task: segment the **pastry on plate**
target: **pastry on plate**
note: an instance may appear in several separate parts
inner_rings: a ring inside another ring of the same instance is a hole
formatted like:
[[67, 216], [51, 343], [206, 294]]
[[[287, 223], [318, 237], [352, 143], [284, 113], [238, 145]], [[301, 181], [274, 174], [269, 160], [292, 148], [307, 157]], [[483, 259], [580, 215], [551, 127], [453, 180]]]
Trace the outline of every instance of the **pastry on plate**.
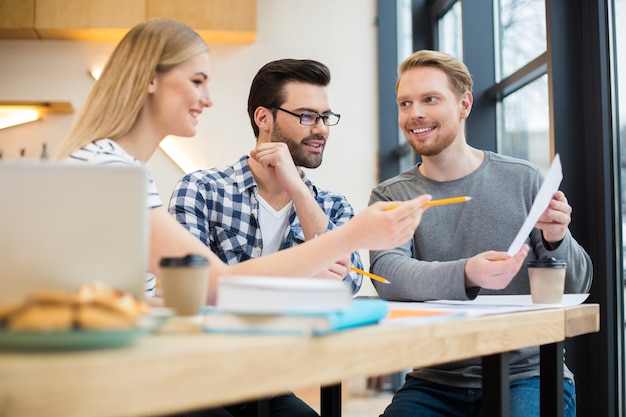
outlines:
[[66, 331], [72, 329], [74, 320], [73, 315], [74, 306], [67, 304], [32, 304], [24, 307], [9, 317], [7, 323], [9, 329], [15, 331]]

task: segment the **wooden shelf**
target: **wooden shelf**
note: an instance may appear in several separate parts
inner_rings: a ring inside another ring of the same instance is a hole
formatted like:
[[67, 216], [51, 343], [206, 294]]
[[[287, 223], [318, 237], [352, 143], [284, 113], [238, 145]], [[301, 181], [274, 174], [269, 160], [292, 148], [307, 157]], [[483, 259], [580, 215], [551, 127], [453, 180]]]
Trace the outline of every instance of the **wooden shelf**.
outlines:
[[0, 111], [8, 109], [34, 109], [43, 114], [50, 113], [64, 113], [69, 114], [75, 112], [71, 102], [61, 101], [0, 101]]
[[54, 113], [69, 114], [74, 112], [74, 108], [70, 102], [45, 102], [23, 101], [0, 101], [0, 129], [10, 128], [11, 127], [38, 120], [50, 113]]

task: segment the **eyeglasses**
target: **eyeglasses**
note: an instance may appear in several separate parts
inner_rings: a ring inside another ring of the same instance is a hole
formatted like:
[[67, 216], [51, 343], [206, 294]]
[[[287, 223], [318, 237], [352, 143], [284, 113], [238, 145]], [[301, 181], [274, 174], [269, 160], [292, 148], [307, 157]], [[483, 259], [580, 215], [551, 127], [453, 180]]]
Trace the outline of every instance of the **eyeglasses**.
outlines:
[[280, 107], [275, 107], [275, 109], [280, 110], [287, 113], [297, 117], [300, 119], [300, 124], [306, 126], [316, 126], [321, 117], [324, 125], [328, 126], [332, 126], [337, 125], [340, 119], [340, 115], [330, 112], [324, 114], [320, 114], [315, 112], [306, 112], [299, 114], [289, 111]]

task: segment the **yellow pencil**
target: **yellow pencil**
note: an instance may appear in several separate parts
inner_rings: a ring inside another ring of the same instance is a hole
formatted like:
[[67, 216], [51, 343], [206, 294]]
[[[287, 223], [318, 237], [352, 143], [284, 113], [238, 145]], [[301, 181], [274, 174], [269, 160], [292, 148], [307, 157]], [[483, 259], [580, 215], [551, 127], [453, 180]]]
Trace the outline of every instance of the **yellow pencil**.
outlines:
[[[461, 197], [446, 198], [444, 199], [432, 200], [423, 204], [422, 207], [427, 207], [443, 205], [458, 203], [466, 202], [472, 199], [468, 196], [459, 196]], [[397, 205], [393, 205], [386, 208], [386, 210], [390, 210], [394, 209], [398, 207]]]
[[375, 280], [386, 284], [390, 284], [390, 282], [386, 279], [376, 275], [352, 266], [351, 270], [366, 276], [370, 277], [370, 278]]
[[446, 198], [444, 199], [432, 200], [423, 204], [422, 206], [425, 207], [435, 206], [442, 205], [458, 203], [466, 202], [472, 199], [468, 196], [462, 196], [460, 197]]

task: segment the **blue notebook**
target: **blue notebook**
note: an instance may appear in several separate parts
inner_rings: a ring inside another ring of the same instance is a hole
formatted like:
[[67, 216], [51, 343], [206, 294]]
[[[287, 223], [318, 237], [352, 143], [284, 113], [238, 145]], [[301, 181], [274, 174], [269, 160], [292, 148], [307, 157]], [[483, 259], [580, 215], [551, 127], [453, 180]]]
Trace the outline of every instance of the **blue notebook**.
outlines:
[[243, 314], [228, 312], [215, 307], [205, 307], [200, 311], [204, 318], [203, 331], [211, 333], [251, 334], [311, 335], [319, 336], [347, 329], [376, 323], [387, 315], [388, 311], [387, 301], [378, 299], [353, 299], [348, 309], [341, 311], [333, 311], [325, 313], [302, 313], [297, 312], [281, 314]]

